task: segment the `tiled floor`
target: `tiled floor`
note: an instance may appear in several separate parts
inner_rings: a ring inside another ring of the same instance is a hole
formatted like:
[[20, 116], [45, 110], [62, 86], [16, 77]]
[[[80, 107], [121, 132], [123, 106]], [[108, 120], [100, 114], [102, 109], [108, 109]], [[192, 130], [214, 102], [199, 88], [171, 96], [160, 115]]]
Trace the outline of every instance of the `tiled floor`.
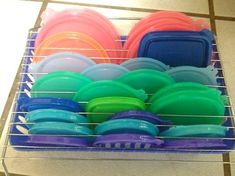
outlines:
[[[192, 176], [196, 175], [209, 176], [219, 176], [223, 175], [222, 159], [221, 155], [185, 155], [177, 154], [171, 155], [161, 154], [151, 155], [135, 154], [135, 157], [131, 154], [121, 154], [93, 153], [85, 154], [66, 152], [62, 153], [34, 152], [18, 152], [11, 148], [9, 148], [6, 156], [15, 158], [16, 157], [52, 157], [75, 158], [79, 157], [83, 158], [90, 157], [98, 157], [139, 158], [147, 157], [149, 159], [164, 160], [162, 161], [91, 161], [83, 160], [61, 161], [33, 159], [30, 160], [26, 159], [8, 159], [6, 163], [10, 172], [29, 175], [62, 175], [81, 175], [85, 176], [102, 175], [104, 176], [113, 175], [117, 176], [122, 175], [130, 175], [137, 176], [148, 175], [181, 176], [188, 175]], [[234, 53], [235, 45], [235, 22], [229, 21], [224, 21], [216, 20], [217, 36], [220, 54], [222, 59], [227, 82], [228, 82], [229, 91], [234, 105], [235, 103], [235, 57]], [[141, 8], [168, 10], [175, 10], [193, 13], [209, 14], [208, 1], [206, 0], [138, 0], [140, 1], [132, 0], [121, 0], [119, 1], [113, 1], [112, 4], [116, 6], [121, 6]], [[235, 4], [233, 0], [214, 0], [215, 14], [217, 16], [235, 16]], [[123, 17], [143, 17], [149, 13], [141, 12], [121, 10], [111, 10], [103, 8], [94, 8], [108, 17], [113, 18], [120, 16]], [[116, 25], [122, 34], [127, 34], [130, 28], [136, 21], [129, 21], [113, 20]], [[70, 6], [52, 3], [49, 3], [48, 7], [55, 9], [62, 9]], [[93, 4], [98, 2], [94, 0], [84, 0], [76, 1], [73, 2], [93, 3]], [[106, 4], [110, 5], [110, 0], [100, 0], [99, 3], [104, 5]], [[32, 5], [30, 10], [35, 12], [34, 15], [38, 12], [39, 8]], [[230, 153], [231, 162], [235, 162], [235, 153]], [[235, 168], [233, 163], [232, 166], [232, 175], [235, 175]], [[20, 58], [17, 57], [15, 62], [19, 64]], [[191, 160], [193, 162], [182, 162], [183, 158], [187, 161]]]

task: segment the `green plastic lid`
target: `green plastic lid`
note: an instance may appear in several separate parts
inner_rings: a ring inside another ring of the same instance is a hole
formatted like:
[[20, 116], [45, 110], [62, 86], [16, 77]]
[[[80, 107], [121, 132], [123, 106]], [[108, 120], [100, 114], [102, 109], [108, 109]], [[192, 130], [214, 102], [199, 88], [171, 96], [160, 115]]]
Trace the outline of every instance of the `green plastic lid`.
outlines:
[[168, 95], [172, 93], [180, 92], [181, 91], [185, 91], [189, 90], [189, 91], [193, 90], [202, 91], [207, 90], [210, 88], [206, 86], [198, 83], [187, 82], [183, 82], [181, 83], [176, 83], [170, 86], [165, 87], [158, 91], [152, 96], [150, 97], [149, 102], [152, 102], [166, 95]]
[[95, 98], [106, 97], [114, 96], [125, 97], [130, 97], [137, 98], [143, 101], [144, 101], [147, 99], [147, 95], [145, 94], [144, 90], [137, 90], [127, 85], [116, 81], [107, 80], [105, 81], [99, 81], [93, 82], [88, 84], [78, 91], [74, 98], [74, 101], [80, 102], [89, 101]]
[[87, 84], [92, 82], [93, 81], [78, 73], [70, 72], [54, 72], [46, 75], [40, 78], [36, 81], [32, 87], [31, 92], [31, 96], [34, 97], [53, 97], [62, 98], [73, 99], [74, 96], [77, 91], [81, 88]]
[[219, 91], [212, 91], [214, 90], [206, 91], [195, 91], [182, 91], [171, 94], [165, 96], [155, 100], [148, 108], [149, 111], [159, 115], [163, 118], [167, 120], [171, 120], [175, 125], [183, 125], [204, 124], [220, 124], [224, 122], [225, 118], [223, 118], [225, 110], [223, 99], [221, 97]]
[[118, 81], [126, 84], [136, 89], [142, 89], [146, 91], [146, 93], [151, 94], [155, 93], [157, 91], [167, 86], [174, 84], [176, 82], [166, 73], [150, 69], [140, 69], [138, 70], [132, 71], [127, 73], [120, 77], [116, 79]]
[[142, 101], [136, 98], [126, 97], [105, 97], [101, 98], [97, 98], [92, 100], [88, 103], [86, 107], [86, 112], [87, 110], [88, 114], [87, 116], [90, 121], [91, 122], [95, 123], [99, 123], [105, 121], [112, 115], [115, 113], [131, 110], [145, 110], [145, 103]]

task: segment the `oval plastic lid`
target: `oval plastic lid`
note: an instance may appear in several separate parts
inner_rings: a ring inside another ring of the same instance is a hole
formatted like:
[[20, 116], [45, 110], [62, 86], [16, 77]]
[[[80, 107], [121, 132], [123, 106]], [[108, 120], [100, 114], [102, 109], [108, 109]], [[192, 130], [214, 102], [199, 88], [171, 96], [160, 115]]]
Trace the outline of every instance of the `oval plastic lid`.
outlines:
[[128, 72], [130, 70], [128, 70], [124, 67], [120, 65], [114, 64], [99, 64], [92, 66], [84, 70], [81, 74], [82, 74], [87, 77], [88, 77], [93, 80], [113, 80], [122, 75]]
[[213, 66], [211, 65], [205, 68], [201, 68], [190, 66], [181, 66], [172, 68], [166, 72], [177, 82], [195, 82], [207, 85], [217, 85], [217, 78], [218, 70]]
[[61, 53], [57, 53], [47, 56], [45, 59], [38, 63], [34, 63], [30, 64], [29, 69], [29, 73], [33, 74], [34, 79], [36, 80], [40, 77], [47, 73], [59, 71], [66, 71], [77, 72], [81, 72], [87, 68], [91, 66], [96, 64], [94, 61], [89, 58], [78, 53], [68, 52], [59, 52]]
[[157, 127], [154, 125], [148, 122], [140, 120], [130, 119], [118, 119], [114, 120], [110, 120], [102, 123], [98, 125], [95, 129], [95, 134], [101, 135], [108, 134], [121, 134], [126, 133], [133, 134], [142, 134], [154, 136], [158, 135], [159, 132]]
[[126, 97], [104, 97], [100, 98], [96, 98], [88, 102], [87, 106], [86, 107], [86, 112], [91, 112], [91, 113], [87, 115], [88, 119], [92, 122], [98, 123], [102, 122], [106, 120], [111, 116], [116, 113], [131, 110], [142, 110], [142, 111], [146, 109], [145, 104], [144, 102], [136, 98]]
[[71, 72], [54, 72], [46, 75], [38, 79], [33, 85], [30, 93], [32, 97], [53, 97], [62, 98], [73, 99], [73, 98], [77, 91], [87, 84], [92, 82], [93, 81], [88, 78], [84, 77], [84, 76], [77, 73]]
[[169, 69], [169, 66], [166, 65], [160, 61], [157, 60], [152, 58], [143, 57], [140, 57], [136, 58], [130, 59], [122, 63], [121, 65], [125, 67], [129, 70], [146, 69], [151, 69], [159, 71], [165, 71]]
[[138, 57], [148, 57], [160, 59], [160, 61], [164, 63], [173, 67], [178, 66], [186, 65], [200, 67], [205, 67], [209, 65], [212, 48], [213, 35], [209, 30], [204, 30], [200, 32], [178, 31], [172, 31], [164, 32], [166, 31], [156, 32], [151, 32], [146, 34], [142, 39], [139, 45]]

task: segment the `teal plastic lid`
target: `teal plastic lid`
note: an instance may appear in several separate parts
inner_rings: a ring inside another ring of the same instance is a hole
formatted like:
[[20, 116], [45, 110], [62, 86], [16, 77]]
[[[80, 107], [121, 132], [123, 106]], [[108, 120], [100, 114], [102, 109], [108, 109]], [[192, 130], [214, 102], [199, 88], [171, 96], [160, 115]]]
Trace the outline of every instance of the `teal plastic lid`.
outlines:
[[52, 72], [38, 79], [33, 85], [31, 91], [31, 97], [35, 98], [36, 97], [51, 97], [62, 98], [73, 99], [73, 98], [77, 91], [89, 83], [93, 81], [88, 78], [78, 73], [70, 72]]
[[[87, 126], [88, 120], [85, 116], [72, 112], [63, 110], [55, 109], [40, 109], [32, 111], [31, 111], [26, 114], [26, 119], [27, 123], [31, 123], [48, 122], [46, 121], [53, 122], [59, 122], [76, 123], [82, 123], [79, 125], [83, 125]], [[27, 126], [32, 126], [32, 124], [28, 124]]]
[[160, 136], [175, 137], [225, 137], [227, 129], [228, 128], [218, 125], [190, 125], [188, 126], [178, 126], [172, 127], [169, 129], [161, 133]]
[[92, 130], [84, 126], [77, 125], [72, 123], [56, 122], [39, 122], [41, 123], [36, 123], [28, 130], [29, 134], [40, 134], [57, 135], [91, 135], [93, 134]]
[[127, 133], [132, 134], [130, 133], [139, 134], [145, 134], [149, 135], [154, 136], [158, 135], [159, 131], [157, 127], [154, 125], [148, 122], [142, 120], [128, 119], [118, 119], [116, 120], [110, 120], [102, 123], [98, 125], [95, 129], [95, 134], [101, 135], [112, 134], [118, 134]]
[[129, 72], [118, 78], [115, 80], [124, 83], [136, 89], [141, 89], [145, 90], [146, 93], [151, 94], [152, 94], [158, 91], [163, 88], [168, 86], [174, 84], [175, 82], [169, 75], [163, 72], [157, 71], [150, 69], [139, 69], [141, 70], [137, 70]]

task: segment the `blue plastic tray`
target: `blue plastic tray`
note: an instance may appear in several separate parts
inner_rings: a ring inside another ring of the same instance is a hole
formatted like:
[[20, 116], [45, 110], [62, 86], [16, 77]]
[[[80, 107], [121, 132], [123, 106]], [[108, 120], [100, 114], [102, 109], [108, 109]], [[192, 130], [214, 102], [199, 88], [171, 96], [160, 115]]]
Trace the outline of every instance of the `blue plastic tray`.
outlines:
[[[21, 123], [19, 116], [25, 116], [25, 112], [20, 112], [20, 102], [15, 105], [13, 111], [15, 112], [12, 117], [11, 121], [14, 124], [11, 126], [10, 133], [11, 134], [9, 139], [11, 144], [14, 149], [25, 151], [52, 150], [69, 151], [67, 150], [76, 151], [108, 151], [115, 152], [121, 151], [118, 149], [109, 149], [92, 147], [86, 148], [87, 147], [67, 148], [46, 148], [42, 148], [36, 144], [29, 145], [27, 142], [30, 138], [26, 135], [23, 135], [17, 128], [17, 123]], [[195, 149], [191, 150], [177, 149], [174, 150], [170, 149], [164, 149], [160, 148], [144, 150], [144, 149], [131, 150], [127, 150], [121, 149], [122, 152], [150, 152], [173, 153], [225, 153], [234, 148], [235, 144], [234, 138], [235, 134], [233, 129], [230, 129], [226, 135], [226, 139], [223, 139], [226, 146], [222, 148], [211, 148], [211, 150], [207, 148], [206, 150], [202, 149]], [[29, 98], [27, 92], [30, 91], [30, 86], [24, 83], [21, 83], [19, 89], [19, 91], [24, 93], [19, 93], [17, 97], [16, 96], [16, 101], [21, 98]], [[26, 49], [26, 55], [30, 57], [25, 58], [24, 62], [24, 66], [22, 72], [24, 73], [28, 73], [28, 66], [31, 62], [30, 58], [33, 54], [31, 49]], [[231, 117], [233, 116], [231, 109], [227, 107], [225, 115], [230, 117], [223, 125], [227, 127], [234, 127], [234, 123]], [[27, 81], [31, 82], [30, 76], [27, 74], [22, 74], [20, 82], [27, 82]], [[223, 78], [223, 74], [221, 68], [220, 62], [216, 62], [215, 67], [219, 69], [219, 76]], [[219, 85], [225, 85], [224, 80], [220, 78]], [[220, 88], [223, 93], [227, 95], [226, 88]], [[27, 46], [33, 46], [33, 42], [29, 42]], [[32, 35], [30, 39], [35, 39], [36, 35]], [[27, 126], [23, 124], [19, 125], [27, 129]], [[219, 59], [219, 58], [217, 53], [215, 59]], [[216, 45], [214, 50], [217, 50]]]
[[211, 32], [207, 30], [204, 30], [200, 32], [180, 31], [167, 31], [151, 32], [146, 34], [142, 39], [139, 45], [138, 53], [138, 57], [145, 57], [156, 58], [165, 64], [173, 67], [178, 66], [186, 65], [200, 67], [205, 67], [210, 64], [210, 60], [212, 48], [213, 36]]

